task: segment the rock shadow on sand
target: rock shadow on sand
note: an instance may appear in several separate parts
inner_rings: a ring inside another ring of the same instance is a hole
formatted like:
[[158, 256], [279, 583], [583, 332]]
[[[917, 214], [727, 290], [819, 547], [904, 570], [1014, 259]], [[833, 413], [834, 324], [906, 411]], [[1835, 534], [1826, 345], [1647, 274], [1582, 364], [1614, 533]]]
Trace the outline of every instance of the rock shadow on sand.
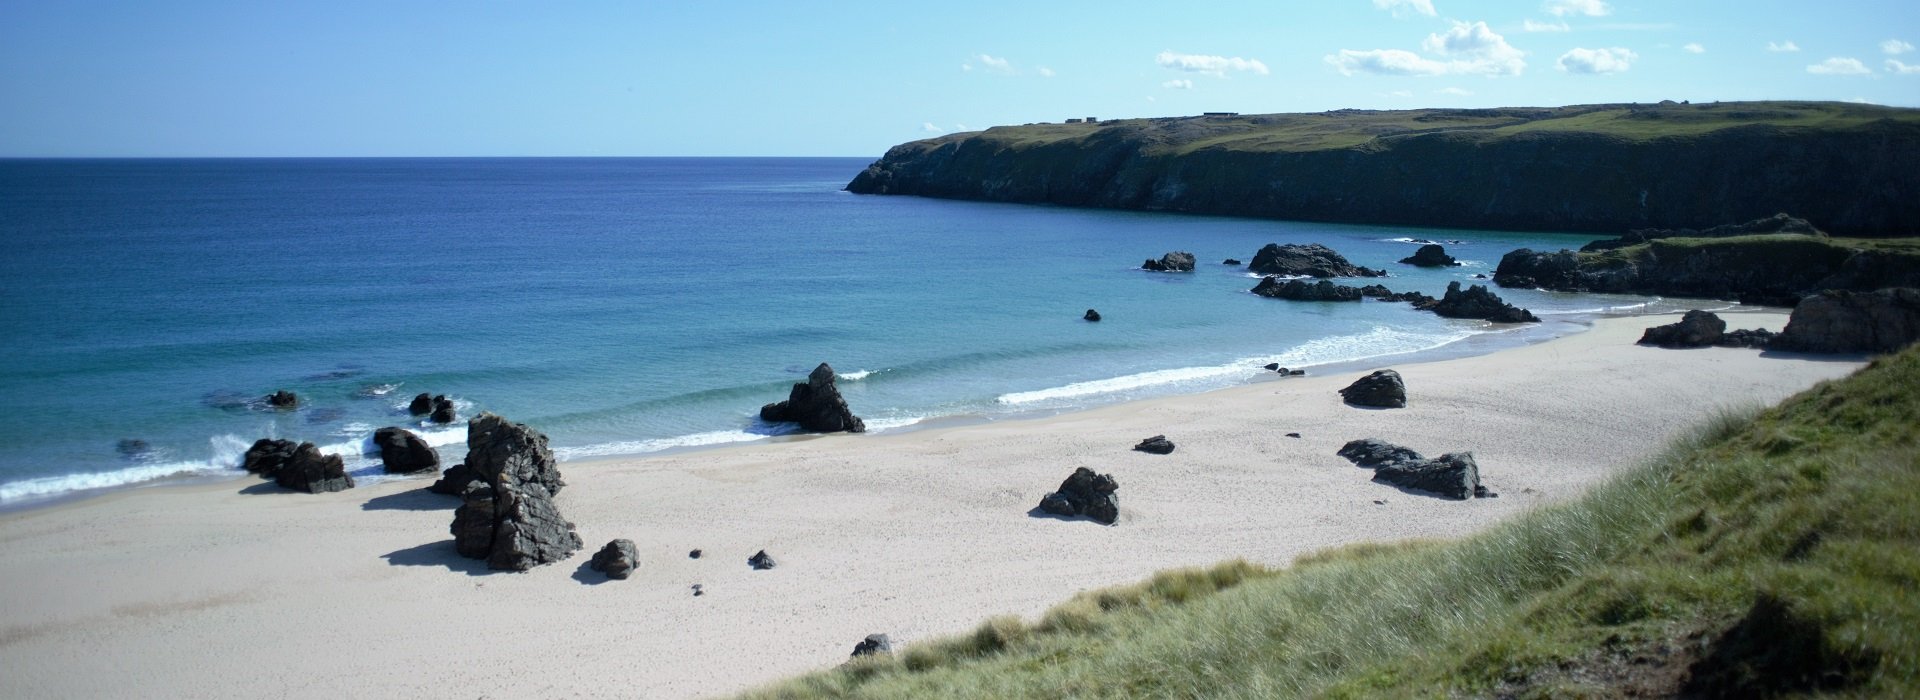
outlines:
[[395, 551], [381, 556], [394, 566], [411, 567], [444, 567], [452, 571], [466, 574], [470, 576], [482, 576], [500, 572], [489, 569], [485, 560], [467, 558], [459, 555], [453, 540], [449, 539], [419, 545]]
[[1114, 526], [1099, 521], [1089, 516], [1082, 515], [1066, 516], [1048, 512], [1036, 505], [1028, 511], [1027, 515], [1031, 518], [1056, 520], [1066, 522], [1083, 522], [1102, 527], [1110, 527]]
[[434, 493], [424, 487], [417, 489], [371, 498], [360, 507], [366, 511], [393, 510], [404, 511], [448, 511], [456, 509], [460, 504], [459, 499]]
[[583, 585], [596, 586], [616, 580], [604, 573], [593, 569], [591, 559], [581, 563], [571, 577]]

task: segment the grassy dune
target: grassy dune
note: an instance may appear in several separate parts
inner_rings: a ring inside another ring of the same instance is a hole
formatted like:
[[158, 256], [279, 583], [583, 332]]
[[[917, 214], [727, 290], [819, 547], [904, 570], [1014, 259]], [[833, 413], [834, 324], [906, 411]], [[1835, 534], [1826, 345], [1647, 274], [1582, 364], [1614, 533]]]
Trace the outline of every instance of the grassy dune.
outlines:
[[1544, 508], [1462, 541], [1362, 545], [1318, 553], [1277, 571], [1234, 560], [1209, 569], [1166, 572], [1138, 585], [1081, 594], [1033, 620], [996, 617], [966, 636], [912, 644], [891, 657], [869, 658], [748, 693], [751, 698], [872, 697], [1430, 697], [1434, 696], [1605, 697], [1632, 694], [1920, 696], [1920, 348], [1908, 348], [1845, 379], [1815, 387], [1770, 409], [1726, 412], [1655, 459], [1567, 504]]

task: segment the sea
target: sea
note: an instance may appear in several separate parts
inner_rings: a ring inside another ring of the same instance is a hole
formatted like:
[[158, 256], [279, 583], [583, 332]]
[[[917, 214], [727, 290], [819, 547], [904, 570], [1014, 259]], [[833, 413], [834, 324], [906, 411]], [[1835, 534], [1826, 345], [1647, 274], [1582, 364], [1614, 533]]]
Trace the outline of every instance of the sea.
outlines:
[[[369, 436], [383, 425], [419, 431], [451, 465], [464, 455], [464, 418], [488, 410], [544, 431], [562, 462], [754, 442], [793, 432], [790, 425], [761, 423], [756, 413], [825, 361], [871, 434], [971, 421], [1013, 420], [1133, 400], [1279, 379], [1264, 364], [1329, 372], [1496, 350], [1581, 331], [1599, 314], [1661, 311], [1663, 299], [1502, 289], [1497, 293], [1546, 320], [1518, 327], [1445, 319], [1395, 303], [1300, 303], [1251, 295], [1258, 278], [1223, 259], [1249, 260], [1266, 243], [1325, 243], [1360, 265], [1390, 270], [1389, 288], [1440, 295], [1449, 282], [1483, 283], [1507, 250], [1576, 247], [1595, 236], [1330, 224], [848, 194], [842, 188], [871, 158], [466, 158], [420, 159], [0, 160], [0, 507], [31, 505], [107, 489], [237, 477], [244, 449], [264, 436], [310, 442], [341, 456], [362, 483], [384, 479]], [[450, 396], [463, 421], [437, 426], [404, 410], [418, 392]], [[1425, 240], [1440, 241], [1464, 266], [1427, 270], [1397, 263]], [[1180, 274], [1141, 271], [1141, 262], [1178, 249], [1198, 256], [1198, 270]], [[261, 398], [280, 389], [298, 394], [298, 409], [275, 410]]]

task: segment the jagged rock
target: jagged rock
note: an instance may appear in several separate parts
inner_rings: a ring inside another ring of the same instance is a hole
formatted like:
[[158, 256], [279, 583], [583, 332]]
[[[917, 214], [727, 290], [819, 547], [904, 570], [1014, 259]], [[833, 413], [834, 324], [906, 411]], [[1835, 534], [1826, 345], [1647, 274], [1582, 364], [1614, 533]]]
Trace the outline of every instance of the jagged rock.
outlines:
[[589, 565], [592, 570], [603, 572], [611, 579], [627, 579], [636, 567], [637, 559], [637, 549], [635, 543], [628, 539], [614, 539], [607, 544], [592, 557]]
[[1101, 314], [1094, 309], [1089, 308], [1083, 316], [1083, 320], [1093, 322], [1097, 322], [1102, 320]]
[[864, 432], [864, 422], [853, 414], [836, 387], [834, 370], [827, 364], [822, 362], [810, 374], [807, 382], [794, 384], [787, 401], [763, 405], [760, 413], [761, 419], [770, 422], [796, 422], [809, 432]]
[[444, 471], [441, 477], [428, 487], [431, 492], [448, 495], [459, 496], [463, 494], [470, 483], [484, 483], [483, 479], [463, 462], [455, 465]]
[[1232, 258], [1228, 258], [1222, 261], [1222, 265], [1237, 266], [1244, 264], [1240, 260]]
[[1824, 353], [1893, 352], [1920, 339], [1920, 288], [1890, 288], [1871, 292], [1825, 291], [1805, 297], [1795, 306], [1786, 326], [1770, 346], [1778, 350]]
[[1335, 453], [1362, 467], [1376, 469], [1392, 465], [1424, 461], [1424, 456], [1410, 449], [1373, 438], [1349, 441]]
[[439, 469], [440, 463], [438, 453], [426, 441], [410, 431], [397, 427], [385, 427], [374, 432], [373, 441], [380, 451], [384, 468], [387, 473], [412, 473]]
[[408, 409], [410, 414], [415, 415], [425, 415], [430, 414], [433, 410], [434, 404], [433, 397], [428, 393], [423, 392], [415, 396], [410, 403]]
[[1133, 447], [1134, 450], [1163, 455], [1169, 454], [1175, 450], [1175, 445], [1163, 435], [1156, 435], [1142, 441]]
[[1538, 318], [1525, 309], [1515, 307], [1505, 302], [1483, 285], [1474, 285], [1462, 292], [1459, 281], [1452, 281], [1442, 299], [1427, 308], [1438, 315], [1449, 318], [1482, 319], [1498, 323], [1539, 322]]
[[297, 407], [299, 403], [298, 397], [292, 392], [284, 390], [279, 390], [265, 397], [265, 402], [270, 406], [276, 408], [289, 409]]
[[1505, 253], [1496, 269], [1492, 282], [1499, 286], [1517, 288], [1541, 288], [1568, 291], [1585, 291], [1590, 280], [1580, 270], [1579, 257], [1574, 251], [1563, 249], [1555, 252], [1539, 251], [1523, 248]]
[[1084, 516], [1099, 522], [1110, 525], [1116, 523], [1118, 514], [1117, 495], [1117, 482], [1109, 475], [1098, 474], [1087, 468], [1080, 467], [1062, 483], [1058, 490], [1043, 497], [1039, 506], [1043, 512], [1066, 517]]
[[1714, 344], [1719, 347], [1725, 347], [1763, 349], [1769, 348], [1777, 337], [1775, 333], [1766, 329], [1740, 329], [1726, 332]]
[[865, 656], [888, 654], [892, 654], [892, 644], [887, 634], [870, 634], [855, 646], [850, 656], [854, 658]]
[[1346, 403], [1359, 406], [1394, 408], [1402, 408], [1406, 406], [1405, 386], [1401, 377], [1396, 371], [1388, 369], [1376, 371], [1356, 381], [1339, 391]]
[[1497, 496], [1481, 484], [1478, 468], [1470, 452], [1446, 454], [1434, 459], [1390, 464], [1376, 470], [1372, 480], [1427, 492], [1458, 500]]
[[243, 458], [242, 466], [245, 471], [267, 478], [271, 478], [291, 461], [298, 445], [292, 441], [275, 439], [259, 439], [248, 449]]
[[1359, 289], [1362, 296], [1389, 302], [1412, 302], [1417, 308], [1423, 305], [1430, 305], [1438, 301], [1432, 297], [1419, 292], [1396, 293], [1382, 285], [1367, 285]]
[[1436, 244], [1427, 244], [1421, 246], [1414, 255], [1401, 259], [1400, 263], [1424, 267], [1434, 267], [1457, 266], [1462, 265], [1456, 259], [1446, 253], [1442, 245]]
[[768, 570], [776, 567], [776, 560], [764, 550], [760, 550], [754, 555], [749, 558], [747, 562], [752, 569], [757, 570]]
[[1593, 241], [1582, 247], [1582, 252], [1611, 250], [1661, 238], [1714, 238], [1766, 234], [1794, 234], [1825, 238], [1826, 234], [1820, 231], [1806, 220], [1780, 213], [1773, 216], [1736, 224], [1729, 224], [1698, 230], [1688, 228], [1666, 229], [1635, 229], [1618, 238]]
[[[467, 445], [469, 450], [463, 463], [476, 479], [494, 483], [502, 480], [538, 484], [549, 496], [558, 494], [565, 486], [545, 435], [523, 424], [515, 423], [490, 412], [484, 412], [469, 421]], [[456, 484], [463, 492], [465, 484]], [[450, 476], [456, 470], [448, 470]]]
[[272, 475], [276, 483], [285, 488], [317, 494], [344, 490], [355, 486], [354, 480], [345, 472], [343, 459], [338, 455], [323, 455], [313, 443], [301, 443], [287, 462]]
[[444, 395], [438, 395], [432, 398], [432, 410], [428, 420], [435, 423], [453, 423], [456, 419], [456, 411], [454, 403]]
[[463, 504], [457, 509], [450, 529], [455, 538], [456, 549], [462, 556], [486, 560], [489, 569], [524, 571], [536, 566], [566, 559], [583, 546], [573, 524], [561, 517], [548, 491], [538, 482], [520, 482], [510, 478], [497, 478], [492, 482], [470, 482], [463, 494]]
[[1192, 253], [1181, 251], [1168, 252], [1157, 260], [1149, 259], [1144, 262], [1140, 269], [1162, 272], [1190, 272], [1194, 270], [1196, 261]]
[[1727, 324], [1714, 313], [1701, 310], [1688, 310], [1677, 323], [1647, 328], [1637, 344], [1658, 346], [1664, 348], [1700, 348], [1715, 345], [1721, 340]]
[[1268, 244], [1259, 250], [1249, 265], [1250, 272], [1268, 275], [1308, 276], [1319, 278], [1342, 277], [1381, 277], [1386, 275], [1385, 270], [1372, 270], [1354, 265], [1338, 253], [1321, 244]]
[[1351, 286], [1337, 285], [1324, 279], [1311, 284], [1297, 278], [1285, 279], [1278, 277], [1266, 277], [1251, 290], [1254, 294], [1266, 297], [1298, 301], [1359, 301], [1362, 297], [1360, 289]]

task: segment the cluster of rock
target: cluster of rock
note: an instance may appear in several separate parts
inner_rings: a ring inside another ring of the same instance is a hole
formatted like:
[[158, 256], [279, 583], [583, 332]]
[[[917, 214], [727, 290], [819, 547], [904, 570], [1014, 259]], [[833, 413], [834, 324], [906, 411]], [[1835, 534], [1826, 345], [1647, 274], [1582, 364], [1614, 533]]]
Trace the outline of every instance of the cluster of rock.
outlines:
[[1251, 291], [1258, 296], [1296, 301], [1359, 301], [1364, 297], [1393, 302], [1411, 302], [1415, 309], [1429, 311], [1448, 318], [1477, 319], [1501, 323], [1539, 322], [1529, 310], [1512, 306], [1483, 285], [1473, 285], [1463, 290], [1459, 281], [1450, 282], [1444, 297], [1437, 299], [1418, 292], [1396, 293], [1382, 285], [1369, 285], [1357, 288], [1322, 280], [1310, 283], [1302, 279], [1270, 276], [1261, 280]]
[[1284, 376], [1301, 376], [1306, 374], [1305, 370], [1301, 369], [1291, 369], [1282, 366], [1277, 363], [1268, 363], [1264, 368]]
[[1404, 408], [1407, 402], [1405, 385], [1400, 375], [1395, 370], [1387, 369], [1373, 372], [1359, 379], [1339, 391], [1345, 403], [1358, 406], [1386, 408]]
[[1251, 272], [1266, 275], [1301, 276], [1320, 278], [1343, 277], [1385, 277], [1385, 270], [1374, 270], [1354, 265], [1336, 251], [1319, 244], [1268, 244], [1257, 252], [1249, 266]]
[[1813, 236], [1680, 241], [1654, 239], [1644, 249], [1601, 253], [1579, 253], [1565, 249], [1555, 252], [1521, 249], [1505, 254], [1495, 272], [1493, 281], [1502, 287], [1542, 288], [1560, 291], [1620, 293], [1737, 300], [1749, 304], [1792, 306], [1805, 296], [1824, 290], [1870, 291], [1900, 287], [1920, 287], [1920, 264], [1910, 251], [1844, 247]]
[[440, 470], [440, 459], [436, 450], [418, 435], [399, 427], [385, 427], [374, 432], [373, 442], [380, 452], [384, 470], [388, 473], [398, 474], [436, 471]]
[[290, 409], [298, 407], [299, 401], [297, 395], [292, 392], [285, 390], [278, 390], [273, 393], [264, 397], [264, 401], [269, 407], [280, 409]]
[[1751, 235], [1774, 234], [1787, 234], [1826, 237], [1825, 233], [1819, 230], [1806, 220], [1780, 213], [1773, 216], [1736, 224], [1728, 224], [1700, 230], [1688, 228], [1662, 229], [1635, 229], [1620, 237], [1593, 241], [1583, 246], [1580, 250], [1586, 252], [1610, 250], [1664, 238], [1720, 238]]
[[325, 455], [311, 442], [294, 443], [288, 440], [262, 439], [255, 442], [243, 456], [242, 466], [247, 472], [272, 479], [281, 487], [314, 494], [341, 491], [355, 486], [354, 480], [345, 472], [343, 459], [338, 455]]
[[1397, 294], [1385, 286], [1377, 285], [1367, 285], [1359, 289], [1361, 296], [1388, 302], [1411, 302], [1416, 309], [1426, 309], [1439, 300], [1423, 293], [1412, 291]]
[[551, 499], [565, 486], [545, 435], [491, 413], [483, 413], [470, 420], [468, 430], [468, 454], [464, 462], [450, 469], [431, 488], [434, 492], [458, 494], [462, 499], [451, 528], [460, 555], [485, 560], [490, 569], [522, 571], [569, 557], [584, 546], [573, 525], [562, 517]]
[[427, 393], [420, 393], [413, 398], [409, 405], [409, 413], [413, 415], [427, 415], [429, 420], [436, 423], [453, 423], [457, 418], [454, 403], [446, 395], [431, 395]]
[[1163, 455], [1172, 453], [1175, 449], [1175, 445], [1163, 435], [1155, 435], [1144, 440], [1134, 446], [1132, 450]]
[[1064, 517], [1085, 517], [1104, 524], [1115, 524], [1118, 516], [1117, 483], [1110, 475], [1098, 474], [1088, 468], [1080, 467], [1061, 484], [1058, 490], [1043, 497], [1038, 505], [1042, 512]]
[[1500, 323], [1539, 322], [1538, 318], [1525, 309], [1516, 307], [1506, 302], [1482, 285], [1473, 285], [1463, 291], [1458, 281], [1452, 281], [1449, 285], [1443, 297], [1436, 302], [1424, 307], [1443, 317], [1462, 319], [1480, 319]]
[[1787, 324], [1770, 345], [1773, 350], [1826, 353], [1892, 352], [1920, 340], [1920, 288], [1889, 288], [1870, 292], [1831, 290], [1807, 296], [1796, 305]]
[[793, 384], [788, 400], [764, 405], [760, 412], [761, 419], [770, 422], [794, 422], [811, 432], [865, 432], [864, 420], [854, 415], [836, 387], [834, 370], [827, 363], [821, 363], [810, 374], [807, 382]]
[[1348, 442], [1336, 453], [1362, 467], [1374, 469], [1374, 481], [1426, 492], [1458, 500], [1497, 497], [1481, 483], [1477, 465], [1470, 452], [1450, 453], [1430, 460], [1410, 449], [1372, 438]]
[[1298, 278], [1289, 279], [1275, 276], [1270, 276], [1262, 279], [1251, 291], [1259, 296], [1297, 301], [1359, 301], [1362, 297], [1361, 290], [1352, 286], [1338, 285], [1325, 279], [1310, 283]]
[[1437, 267], [1458, 266], [1462, 264], [1446, 253], [1444, 247], [1438, 244], [1430, 243], [1423, 245], [1417, 249], [1414, 255], [1401, 259], [1399, 263], [1425, 267]]
[[1160, 272], [1191, 272], [1195, 269], [1196, 259], [1194, 255], [1188, 252], [1180, 251], [1168, 252], [1158, 260], [1148, 259], [1143, 262], [1141, 269]]

